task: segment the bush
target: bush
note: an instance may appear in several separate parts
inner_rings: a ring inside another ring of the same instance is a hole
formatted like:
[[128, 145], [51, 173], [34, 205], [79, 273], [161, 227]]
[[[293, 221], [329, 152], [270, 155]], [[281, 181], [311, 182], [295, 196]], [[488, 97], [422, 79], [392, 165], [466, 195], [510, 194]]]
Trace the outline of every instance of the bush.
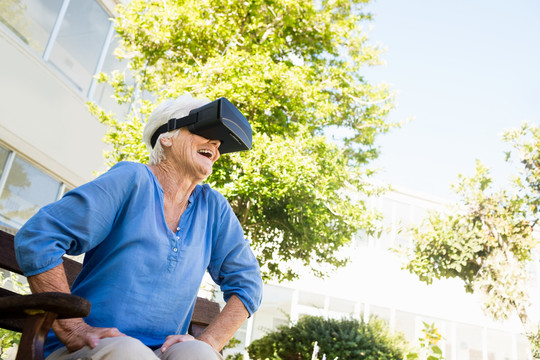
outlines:
[[251, 359], [262, 360], [269, 359], [292, 360], [311, 359], [315, 342], [319, 345], [319, 354], [324, 354], [329, 359], [353, 360], [357, 359], [368, 360], [402, 360], [406, 352], [407, 343], [401, 335], [392, 335], [384, 321], [373, 316], [368, 323], [352, 319], [346, 319], [338, 320], [312, 316], [304, 316], [294, 326], [282, 326], [250, 344], [247, 349]]
[[6, 359], [7, 357], [7, 350], [16, 345], [20, 343], [21, 334], [19, 333], [4, 329], [0, 329], [0, 359]]

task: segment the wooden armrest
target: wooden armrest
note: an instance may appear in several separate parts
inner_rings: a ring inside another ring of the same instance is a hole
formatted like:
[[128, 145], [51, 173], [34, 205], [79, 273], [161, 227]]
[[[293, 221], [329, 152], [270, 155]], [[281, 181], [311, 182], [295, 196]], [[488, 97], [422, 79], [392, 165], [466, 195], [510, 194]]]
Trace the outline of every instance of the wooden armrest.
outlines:
[[46, 312], [51, 312], [57, 314], [58, 319], [85, 317], [89, 314], [91, 306], [89, 301], [81, 297], [71, 294], [50, 292], [48, 293], [43, 293], [27, 295], [15, 295], [0, 298], [0, 318], [23, 318], [29, 315], [33, 315]]
[[188, 333], [193, 336], [197, 337], [201, 335], [209, 324], [219, 315], [220, 311], [220, 307], [218, 303], [210, 301], [206, 299], [199, 297], [196, 302], [193, 315], [189, 326]]
[[84, 317], [88, 315], [90, 311], [91, 305], [89, 301], [81, 297], [70, 294], [54, 292], [42, 293], [27, 295], [18, 295], [4, 289], [0, 289], [0, 323], [2, 327], [15, 331], [22, 332], [19, 349], [16, 360], [43, 360], [43, 351], [45, 339], [55, 319], [76, 318]]

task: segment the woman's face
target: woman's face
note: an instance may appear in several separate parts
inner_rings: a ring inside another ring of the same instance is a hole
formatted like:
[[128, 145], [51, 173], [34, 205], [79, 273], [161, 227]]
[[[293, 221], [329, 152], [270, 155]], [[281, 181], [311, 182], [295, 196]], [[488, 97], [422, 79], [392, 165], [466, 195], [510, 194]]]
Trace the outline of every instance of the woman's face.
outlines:
[[185, 127], [180, 129], [176, 137], [172, 137], [164, 140], [172, 143], [168, 147], [170, 151], [166, 154], [167, 159], [179, 165], [188, 175], [192, 175], [196, 180], [205, 180], [212, 172], [212, 167], [214, 163], [220, 156], [218, 149], [221, 144], [219, 140], [210, 140], [190, 132]]

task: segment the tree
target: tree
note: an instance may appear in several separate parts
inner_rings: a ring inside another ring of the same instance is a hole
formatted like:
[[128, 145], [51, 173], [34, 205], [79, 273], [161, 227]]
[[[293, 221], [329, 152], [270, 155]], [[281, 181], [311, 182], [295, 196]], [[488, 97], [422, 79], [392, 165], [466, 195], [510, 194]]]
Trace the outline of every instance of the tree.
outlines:
[[324, 354], [327, 359], [344, 359], [353, 360], [357, 359], [370, 360], [402, 360], [407, 353], [408, 344], [401, 335], [393, 335], [384, 321], [374, 317], [368, 322], [352, 319], [326, 319], [314, 316], [304, 316], [296, 324], [289, 326], [283, 325], [259, 339], [252, 342], [247, 348], [250, 359], [256, 360], [261, 359], [272, 359], [291, 360], [312, 359], [312, 352], [316, 341], [319, 353]]
[[[9, 354], [9, 350], [20, 343], [21, 337], [21, 333], [5, 329], [0, 329], [0, 359], [6, 359], [10, 358]], [[10, 272], [6, 278], [6, 272], [0, 272], [0, 287], [4, 288], [9, 285], [16, 293], [23, 294], [29, 294], [30, 290], [27, 283], [23, 284], [20, 280], [18, 274]]]
[[[459, 278], [463, 280], [467, 291], [481, 294], [483, 298], [483, 307], [486, 313], [495, 319], [504, 320], [514, 313], [518, 315], [527, 332], [536, 358], [540, 355], [538, 344], [538, 326], [531, 323], [527, 310], [530, 303], [528, 290], [530, 277], [527, 267], [532, 258], [532, 252], [539, 244], [533, 233], [538, 221], [540, 194], [540, 127], [524, 124], [521, 128], [507, 132], [504, 136], [505, 140], [511, 143], [523, 166], [522, 172], [514, 178], [511, 187], [496, 191], [492, 189], [492, 179], [487, 168], [478, 161], [475, 176], [468, 178], [460, 175], [460, 181], [454, 188], [461, 200], [453, 210], [446, 213], [433, 212], [422, 225], [413, 229], [415, 244], [410, 250], [407, 269], [429, 284], [435, 279], [446, 278]], [[507, 159], [511, 158], [512, 153], [507, 153]]]
[[[366, 181], [371, 172], [366, 165], [378, 155], [375, 138], [397, 124], [388, 123], [384, 118], [393, 105], [387, 87], [369, 84], [360, 74], [364, 66], [377, 64], [380, 49], [369, 45], [361, 24], [370, 19], [370, 15], [363, 12], [364, 0], [306, 1], [274, 0], [240, 0], [170, 1], [134, 0], [118, 6], [115, 23], [121, 44], [116, 53], [128, 63], [129, 71], [101, 75], [99, 80], [113, 85], [117, 102], [130, 104], [130, 112], [123, 120], [91, 103], [90, 110], [109, 128], [105, 141], [113, 146], [106, 158], [110, 165], [122, 160], [147, 161], [145, 150], [140, 140], [143, 125], [155, 104], [166, 98], [175, 97], [188, 92], [197, 97], [225, 97], [238, 106], [251, 123], [254, 131], [254, 145], [252, 151], [223, 156], [215, 166], [213, 174], [207, 181], [227, 197], [240, 221], [260, 261], [265, 278], [292, 279], [299, 274], [293, 263], [298, 261], [321, 275], [326, 264], [336, 268], [346, 261], [336, 253], [360, 229], [373, 232], [375, 215], [366, 210], [363, 201], [353, 199], [352, 193], [368, 194], [373, 191]], [[330, 128], [343, 134], [338, 145], [326, 136]]]

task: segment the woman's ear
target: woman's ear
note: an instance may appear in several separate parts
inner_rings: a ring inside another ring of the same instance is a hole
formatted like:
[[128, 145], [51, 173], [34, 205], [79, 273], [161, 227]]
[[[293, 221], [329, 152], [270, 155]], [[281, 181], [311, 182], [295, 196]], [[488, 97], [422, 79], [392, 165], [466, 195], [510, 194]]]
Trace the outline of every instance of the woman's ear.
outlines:
[[165, 147], [170, 147], [172, 145], [172, 141], [171, 138], [162, 137], [158, 140], [160, 140], [162, 146]]

